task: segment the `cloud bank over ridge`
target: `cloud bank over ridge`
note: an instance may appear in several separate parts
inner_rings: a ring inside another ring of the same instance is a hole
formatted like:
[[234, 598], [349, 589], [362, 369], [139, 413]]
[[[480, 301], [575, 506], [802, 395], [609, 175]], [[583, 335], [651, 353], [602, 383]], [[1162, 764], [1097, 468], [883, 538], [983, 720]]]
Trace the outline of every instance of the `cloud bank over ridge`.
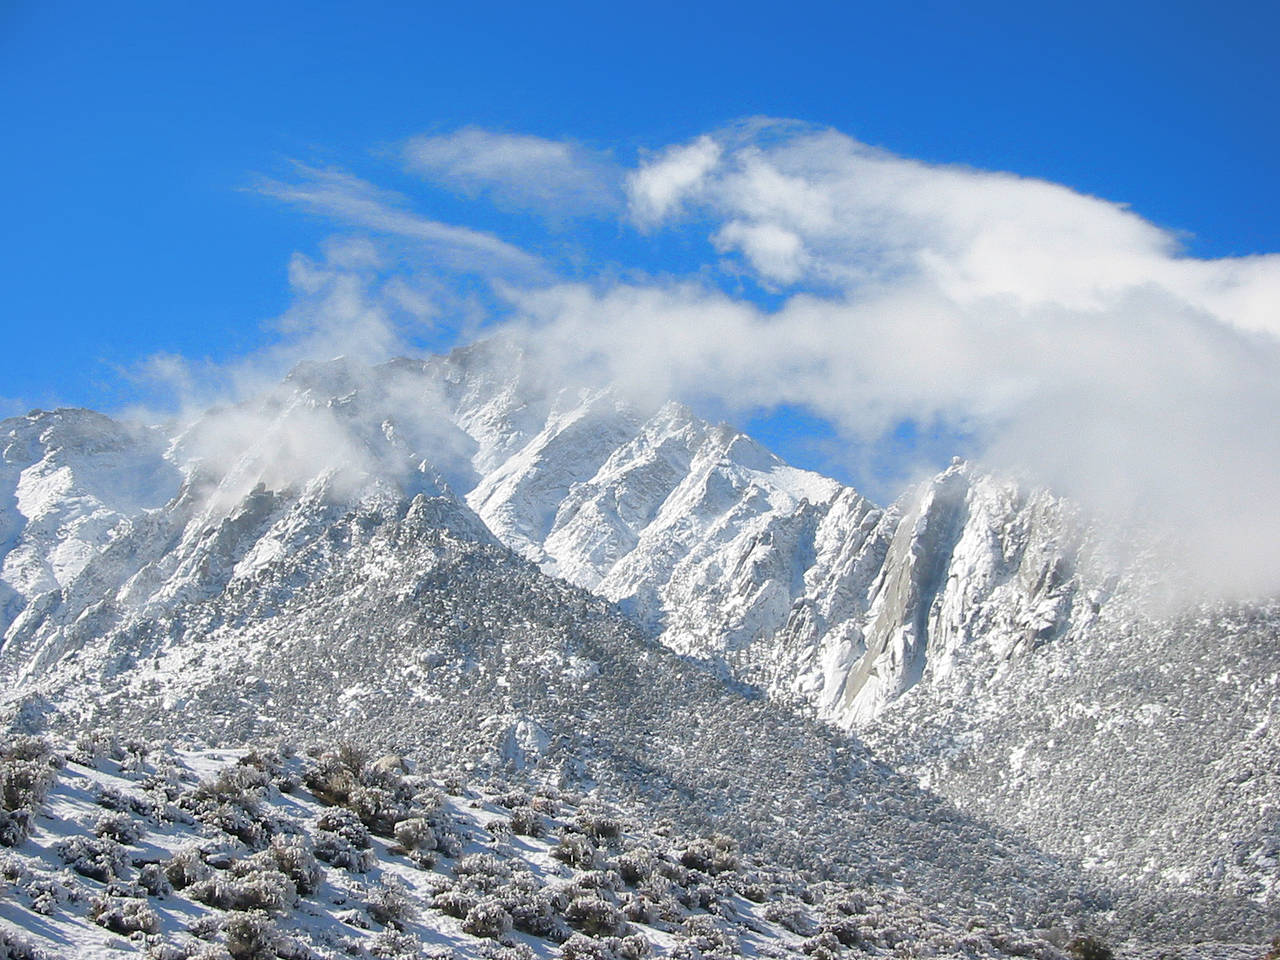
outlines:
[[[562, 270], [551, 244], [530, 254], [508, 239], [412, 214], [408, 201], [340, 171], [304, 170], [300, 185], [267, 184], [263, 191], [380, 238], [419, 238], [431, 248], [419, 270], [446, 288], [450, 272], [485, 270], [507, 313], [499, 328], [521, 337], [552, 377], [613, 382], [646, 398], [709, 401], [740, 416], [783, 406], [804, 409], [827, 421], [852, 460], [883, 443], [906, 423], [954, 436], [990, 467], [1050, 485], [1117, 523], [1143, 522], [1180, 545], [1184, 560], [1212, 590], [1280, 589], [1280, 429], [1280, 255], [1209, 260], [1187, 256], [1178, 237], [1121, 205], [1042, 180], [903, 158], [832, 131], [793, 122], [750, 120], [642, 154], [631, 168], [579, 145], [472, 129], [410, 140], [401, 154], [408, 170], [464, 195], [556, 220], [567, 212], [612, 218], [634, 245], [679, 240], [687, 259], [645, 273], [598, 250], [599, 270]], [[311, 322], [340, 334], [322, 339], [331, 348], [343, 330], [320, 310]], [[326, 290], [352, 268], [330, 261]], [[370, 337], [366, 328], [359, 340], [392, 348], [398, 336]], [[931, 465], [902, 461], [902, 478]]]

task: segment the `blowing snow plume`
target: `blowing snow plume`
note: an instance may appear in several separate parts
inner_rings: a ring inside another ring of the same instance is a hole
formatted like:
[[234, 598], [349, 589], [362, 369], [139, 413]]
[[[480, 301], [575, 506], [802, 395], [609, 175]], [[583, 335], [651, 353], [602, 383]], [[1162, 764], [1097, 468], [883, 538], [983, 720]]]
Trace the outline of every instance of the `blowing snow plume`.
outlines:
[[[266, 183], [263, 191], [378, 238], [379, 255], [324, 264], [324, 290], [359, 289], [372, 305], [361, 309], [353, 350], [412, 348], [414, 338], [385, 318], [412, 312], [437, 318], [489, 304], [503, 319], [457, 327], [455, 342], [501, 330], [519, 339], [552, 382], [607, 381], [649, 400], [677, 398], [744, 416], [762, 409], [801, 408], [829, 423], [852, 474], [869, 451], [886, 448], [905, 423], [926, 427], [997, 469], [1073, 497], [1118, 530], [1146, 529], [1155, 541], [1176, 544], [1176, 560], [1198, 586], [1217, 594], [1249, 594], [1280, 589], [1280, 432], [1274, 428], [1280, 398], [1280, 255], [1208, 260], [1187, 256], [1177, 237], [1120, 205], [1041, 180], [904, 159], [827, 129], [755, 119], [644, 155], [631, 169], [579, 145], [468, 130], [409, 141], [404, 151], [405, 168], [452, 192], [545, 218], [551, 228], [523, 227], [536, 255], [491, 234], [436, 223], [408, 210], [409, 201], [339, 172], [299, 167], [300, 184]], [[325, 311], [352, 307], [331, 292], [321, 302], [302, 288], [325, 349], [337, 353], [344, 324]], [[625, 258], [674, 243], [683, 259], [660, 256], [661, 276], [629, 268]], [[939, 464], [896, 463], [903, 479]], [[612, 220], [613, 243], [598, 229]]]

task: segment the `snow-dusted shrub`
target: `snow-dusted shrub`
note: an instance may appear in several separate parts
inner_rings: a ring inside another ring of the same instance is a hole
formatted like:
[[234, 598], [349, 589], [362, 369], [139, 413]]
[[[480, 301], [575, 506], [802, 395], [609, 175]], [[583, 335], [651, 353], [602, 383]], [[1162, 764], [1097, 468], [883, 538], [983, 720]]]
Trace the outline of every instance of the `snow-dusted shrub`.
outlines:
[[500, 792], [494, 796], [494, 802], [499, 805], [511, 810], [529, 806], [531, 802], [531, 797], [523, 791], [519, 790], [512, 790], [505, 792]]
[[1085, 935], [1077, 937], [1068, 943], [1066, 950], [1076, 960], [1113, 960], [1114, 953], [1109, 946], [1099, 938]]
[[616, 818], [602, 812], [590, 811], [580, 811], [574, 819], [574, 825], [576, 829], [598, 841], [617, 838], [621, 835], [622, 827], [621, 822]]
[[707, 838], [698, 838], [689, 842], [679, 856], [681, 864], [691, 869], [695, 869], [713, 876], [722, 872], [736, 870], [739, 865], [735, 840], [722, 834], [715, 834]]
[[394, 835], [397, 842], [408, 851], [431, 850], [436, 846], [436, 837], [428, 820], [422, 817], [412, 817], [397, 822], [394, 827]]
[[551, 852], [552, 856], [572, 866], [584, 869], [592, 867], [596, 861], [597, 853], [596, 847], [590, 838], [583, 834], [577, 833], [569, 833], [562, 836]]
[[612, 870], [589, 870], [574, 879], [571, 884], [573, 895], [602, 891], [615, 892], [621, 889], [624, 884], [618, 873]]
[[703, 954], [713, 952], [717, 953], [740, 954], [741, 947], [737, 937], [729, 930], [709, 916], [688, 917], [683, 923], [682, 932], [690, 944]]
[[503, 897], [515, 928], [523, 932], [555, 942], [563, 942], [573, 933], [563, 918], [562, 913], [565, 903], [561, 903], [555, 895], [549, 891], [539, 891], [531, 896], [515, 897], [507, 896]]
[[512, 835], [512, 830], [509, 821], [502, 819], [494, 819], [486, 824], [485, 828], [496, 841], [503, 842], [509, 841]]
[[802, 952], [815, 960], [836, 960], [841, 952], [841, 942], [832, 934], [828, 932], [822, 932], [817, 935], [804, 940], [801, 946]]
[[300, 837], [276, 837], [267, 849], [255, 855], [255, 859], [261, 858], [263, 862], [269, 863], [291, 880], [299, 894], [308, 895], [318, 890], [323, 878], [323, 871], [306, 840]]
[[134, 819], [126, 814], [116, 813], [108, 813], [98, 818], [93, 829], [94, 834], [99, 837], [107, 837], [123, 844], [135, 844], [144, 832], [142, 826]]
[[576, 934], [563, 944], [560, 956], [566, 960], [638, 960], [649, 955], [650, 945], [647, 939], [639, 935], [634, 935], [621, 938], [615, 937], [593, 938], [580, 934]]
[[356, 813], [341, 807], [333, 807], [321, 812], [315, 819], [315, 830], [337, 834], [358, 849], [367, 849], [371, 844], [369, 832]]
[[558, 814], [560, 805], [557, 799], [549, 795], [540, 794], [534, 796], [530, 804], [531, 809], [548, 816], [555, 816]]
[[272, 780], [266, 772], [255, 767], [237, 765], [224, 768], [212, 779], [202, 781], [190, 792], [191, 799], [197, 803], [232, 804], [252, 813], [256, 813], [258, 805], [268, 791]]
[[190, 898], [222, 909], [242, 911], [252, 910], [265, 911], [280, 911], [297, 903], [297, 891], [292, 881], [277, 869], [259, 860], [242, 860], [234, 862], [229, 870], [217, 872], [188, 886], [184, 892]]
[[852, 947], [859, 946], [862, 941], [860, 931], [861, 923], [857, 918], [850, 916], [839, 916], [831, 915], [821, 923], [821, 930], [823, 934], [831, 934], [841, 945]]
[[315, 820], [316, 831], [313, 836], [314, 854], [320, 860], [350, 871], [362, 873], [372, 868], [375, 858], [371, 850], [368, 830], [354, 813], [344, 808], [335, 807], [322, 812]]
[[[527, 945], [508, 941], [501, 943], [489, 940], [482, 940], [477, 946], [477, 951], [484, 960], [536, 960], [536, 956]], [[454, 960], [453, 957], [438, 958], [432, 955], [428, 960]]]
[[81, 875], [104, 882], [113, 878], [123, 871], [126, 861], [123, 849], [117, 842], [109, 838], [92, 838], [84, 836], [75, 836], [54, 844], [54, 850], [61, 860]]
[[477, 898], [459, 889], [448, 889], [434, 895], [431, 902], [431, 906], [447, 915], [460, 919], [465, 919], [469, 912], [477, 904]]
[[313, 837], [315, 857], [333, 866], [356, 873], [365, 873], [371, 869], [377, 861], [371, 849], [360, 849], [338, 834], [319, 830]]
[[109, 785], [94, 783], [91, 789], [96, 803], [107, 810], [120, 813], [147, 816], [151, 814], [154, 805], [146, 799], [129, 794]]
[[803, 905], [796, 899], [785, 899], [768, 904], [764, 911], [764, 918], [770, 922], [776, 923], [801, 936], [811, 936], [817, 931], [813, 922], [808, 916]]
[[398, 960], [398, 958], [417, 958], [421, 956], [422, 943], [417, 937], [407, 932], [393, 929], [388, 929], [378, 933], [368, 941], [367, 949], [370, 956], [386, 960]]
[[619, 875], [626, 884], [633, 886], [648, 878], [653, 872], [655, 859], [651, 851], [644, 847], [637, 847], [618, 855], [616, 862], [616, 868]]
[[22, 842], [29, 833], [31, 824], [52, 785], [60, 759], [55, 756], [47, 741], [37, 737], [14, 736], [0, 748], [0, 844], [13, 847]]
[[399, 881], [392, 879], [379, 884], [371, 892], [366, 902], [366, 909], [372, 919], [382, 925], [401, 929], [416, 916], [416, 908], [408, 896], [404, 886]]
[[347, 739], [338, 743], [333, 750], [334, 757], [347, 769], [353, 774], [358, 776], [363, 772], [371, 757], [371, 750], [354, 740]]
[[344, 804], [353, 792], [359, 785], [356, 774], [332, 752], [321, 756], [304, 770], [302, 781], [315, 796], [329, 804]]
[[140, 868], [138, 882], [141, 887], [151, 896], [163, 898], [173, 891], [173, 887], [166, 874], [163, 863], [146, 863]]
[[497, 899], [487, 898], [476, 903], [468, 912], [462, 926], [463, 931], [473, 936], [484, 938], [499, 939], [509, 933], [513, 926], [513, 918]]
[[159, 929], [159, 917], [145, 900], [110, 895], [93, 898], [89, 912], [90, 920], [112, 932], [126, 936], [135, 932], [156, 933]]
[[194, 883], [204, 880], [212, 875], [213, 870], [205, 861], [204, 854], [198, 847], [188, 846], [177, 851], [161, 865], [165, 876], [174, 889], [182, 890]]
[[465, 883], [467, 887], [484, 892], [490, 891], [511, 877], [511, 868], [501, 860], [491, 854], [483, 853], [475, 853], [462, 858], [454, 866], [454, 875]]
[[193, 810], [197, 820], [234, 837], [249, 847], [257, 849], [264, 845], [271, 829], [270, 824], [256, 818], [256, 809], [247, 808], [237, 803], [204, 801]]
[[45, 960], [47, 955], [33, 945], [24, 937], [15, 931], [0, 927], [0, 960]]
[[266, 913], [255, 910], [226, 918], [222, 924], [226, 949], [234, 960], [276, 960], [282, 940], [271, 919]]
[[565, 909], [564, 918], [572, 926], [593, 937], [610, 936], [621, 936], [628, 932], [628, 926], [624, 916], [616, 905], [599, 897], [578, 896]]
[[659, 919], [660, 913], [656, 904], [647, 897], [638, 893], [626, 896], [621, 905], [621, 910], [624, 917], [632, 922], [650, 925]]
[[375, 833], [384, 836], [391, 836], [397, 822], [407, 817], [409, 812], [407, 804], [392, 791], [380, 786], [359, 786], [352, 790], [345, 805], [352, 810], [366, 827]]
[[523, 806], [513, 810], [510, 820], [510, 830], [517, 835], [537, 838], [543, 835], [545, 828], [542, 816], [530, 806]]

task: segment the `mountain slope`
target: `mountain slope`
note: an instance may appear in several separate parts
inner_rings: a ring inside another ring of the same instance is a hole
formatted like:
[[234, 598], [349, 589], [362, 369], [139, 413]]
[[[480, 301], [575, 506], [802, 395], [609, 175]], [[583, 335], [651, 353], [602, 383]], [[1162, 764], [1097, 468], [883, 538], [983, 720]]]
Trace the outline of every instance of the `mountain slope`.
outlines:
[[[1263, 607], [1180, 622], [1142, 612], [1140, 577], [1117, 578], [1071, 504], [958, 464], [883, 509], [829, 479], [790, 467], [732, 428], [707, 424], [676, 403], [651, 409], [608, 390], [545, 384], [509, 345], [491, 341], [441, 358], [365, 367], [346, 361], [304, 365], [264, 398], [207, 415], [175, 437], [167, 455], [183, 479], [172, 502], [123, 513], [78, 573], [17, 607], [0, 659], [26, 721], [68, 727], [114, 722], [240, 740], [266, 732], [352, 730], [438, 757], [455, 756], [598, 785], [674, 817], [726, 816], [736, 832], [780, 856], [808, 857], [947, 897], [995, 896], [1022, 911], [1061, 910], [1073, 885], [1035, 846], [1092, 864], [1135, 917], [1147, 887], [1208, 895], [1180, 921], [1186, 931], [1216, 915], [1263, 923], [1242, 897], [1275, 905], [1277, 825], [1267, 799], [1275, 757], [1275, 611]], [[871, 739], [879, 752], [942, 795], [1016, 833], [992, 835], [980, 822], [940, 828], [958, 815], [862, 754], [871, 781], [846, 769], [841, 738], [801, 715], [807, 710]], [[1194, 662], [1230, 677], [1226, 709], [1195, 706], [1210, 677], [1182, 674]], [[728, 675], [802, 708], [799, 714], [724, 681]], [[939, 830], [949, 855], [939, 860], [929, 832]], [[895, 853], [886, 837], [895, 830], [910, 839]], [[111, 445], [85, 443], [86, 463]], [[509, 557], [503, 543], [543, 571]]]

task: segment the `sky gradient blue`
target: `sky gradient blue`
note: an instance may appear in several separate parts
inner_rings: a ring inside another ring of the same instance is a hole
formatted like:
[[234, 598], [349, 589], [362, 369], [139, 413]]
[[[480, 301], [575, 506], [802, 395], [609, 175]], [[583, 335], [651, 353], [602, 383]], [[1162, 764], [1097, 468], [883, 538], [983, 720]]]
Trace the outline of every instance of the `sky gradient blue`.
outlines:
[[[534, 4], [98, 3], [21, 0], [0, 5], [0, 101], [8, 146], [0, 155], [7, 197], [0, 241], [0, 289], [6, 348], [0, 358], [0, 400], [7, 414], [29, 405], [78, 404], [110, 409], [130, 404], [134, 389], [119, 371], [158, 351], [222, 359], [257, 348], [288, 301], [286, 266], [292, 251], [312, 252], [333, 228], [245, 189], [259, 175], [279, 175], [295, 159], [379, 172], [379, 182], [411, 190], [390, 152], [406, 136], [469, 125], [581, 141], [630, 161], [640, 149], [680, 141], [740, 117], [763, 114], [826, 124], [903, 155], [1042, 177], [1125, 203], [1156, 223], [1186, 233], [1191, 252], [1209, 257], [1280, 250], [1277, 38], [1280, 6], [1261, 3], [880, 3]], [[417, 186], [422, 214], [460, 222], [460, 201]], [[467, 223], [522, 240], [519, 223], [471, 210]]]

